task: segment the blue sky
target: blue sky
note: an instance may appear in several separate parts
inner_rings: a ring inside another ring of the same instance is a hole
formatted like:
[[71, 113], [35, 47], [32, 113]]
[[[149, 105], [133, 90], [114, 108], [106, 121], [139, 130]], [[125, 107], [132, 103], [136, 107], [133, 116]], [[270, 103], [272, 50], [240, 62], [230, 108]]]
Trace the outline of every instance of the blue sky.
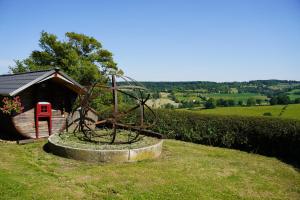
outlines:
[[42, 30], [58, 35], [60, 39], [64, 39], [64, 33], [70, 31], [87, 34], [101, 41], [104, 47], [114, 53], [114, 57], [120, 68], [124, 70], [126, 74], [138, 80], [157, 81], [188, 81], [192, 80], [221, 81], [241, 81], [263, 79], [277, 79], [300, 80], [300, 0], [199, 0], [195, 1], [189, 0], [112, 0], [108, 1], [94, 0], [81, 0], [66, 1], [60, 0], [42, 1], [0, 0], [0, 74], [8, 72], [8, 66], [13, 64], [13, 59], [24, 59], [34, 50], [39, 49], [38, 42]]

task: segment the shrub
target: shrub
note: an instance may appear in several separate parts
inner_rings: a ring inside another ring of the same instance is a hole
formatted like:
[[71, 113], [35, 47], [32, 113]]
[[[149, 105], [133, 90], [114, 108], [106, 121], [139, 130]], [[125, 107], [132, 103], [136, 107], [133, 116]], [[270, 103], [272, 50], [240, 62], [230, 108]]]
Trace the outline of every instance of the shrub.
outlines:
[[270, 112], [267, 112], [263, 113], [263, 116], [272, 116], [272, 113]]
[[241, 100], [239, 100], [238, 103], [239, 106], [243, 106], [244, 104], [245, 103]]
[[300, 102], [300, 98], [296, 98], [294, 101], [295, 104], [299, 104]]
[[205, 115], [190, 111], [174, 110], [165, 110], [161, 109], [156, 111], [158, 120], [153, 130], [162, 134], [167, 138], [177, 139], [185, 141], [210, 145], [237, 149], [273, 156], [292, 159], [300, 164], [300, 121], [294, 120], [276, 118], [258, 117], [232, 116], [209, 115]]
[[212, 98], [209, 99], [205, 102], [204, 107], [207, 109], [211, 109], [216, 108], [216, 103], [214, 99]]
[[270, 100], [270, 104], [273, 105], [279, 104], [282, 105], [286, 105], [290, 103], [291, 103], [290, 97], [288, 95], [284, 94], [280, 94], [280, 95], [272, 97]]
[[247, 106], [254, 106], [256, 104], [256, 100], [255, 99], [251, 97], [252, 98], [248, 98], [247, 101]]

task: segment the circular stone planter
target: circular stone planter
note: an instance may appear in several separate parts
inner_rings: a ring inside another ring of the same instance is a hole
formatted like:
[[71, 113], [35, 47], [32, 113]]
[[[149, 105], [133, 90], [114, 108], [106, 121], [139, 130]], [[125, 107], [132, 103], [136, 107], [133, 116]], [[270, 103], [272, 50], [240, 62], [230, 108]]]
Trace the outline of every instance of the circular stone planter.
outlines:
[[149, 159], [153, 159], [159, 157], [162, 151], [163, 140], [159, 140], [156, 144], [140, 148], [129, 149], [115, 150], [99, 150], [84, 148], [77, 148], [68, 146], [64, 144], [59, 144], [54, 141], [53, 138], [57, 134], [52, 134], [48, 139], [48, 143], [50, 151], [54, 154], [57, 155], [68, 158], [90, 162], [131, 162]]

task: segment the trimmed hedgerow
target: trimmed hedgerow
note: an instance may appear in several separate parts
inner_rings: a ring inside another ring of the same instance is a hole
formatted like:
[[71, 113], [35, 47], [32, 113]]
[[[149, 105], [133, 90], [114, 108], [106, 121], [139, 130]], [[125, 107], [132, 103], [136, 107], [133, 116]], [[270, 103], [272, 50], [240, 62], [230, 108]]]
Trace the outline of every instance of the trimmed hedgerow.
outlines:
[[[202, 144], [236, 149], [270, 156], [274, 156], [292, 161], [300, 164], [300, 120], [285, 119], [273, 117], [231, 116], [202, 114], [192, 111], [161, 109], [156, 110], [157, 116], [157, 122], [151, 129], [156, 132], [162, 134], [164, 138], [175, 139], [190, 142]], [[122, 120], [125, 123], [132, 123], [139, 120], [139, 112], [137, 111], [126, 117]], [[145, 119], [151, 123], [153, 119], [149, 113], [146, 113]], [[107, 113], [102, 111], [102, 118], [110, 115]]]
[[152, 129], [157, 132], [163, 134], [165, 138], [175, 139], [202, 144], [238, 149], [261, 154], [291, 159], [296, 162], [300, 163], [300, 121], [296, 120], [285, 119], [265, 117], [226, 116], [214, 115], [205, 115], [190, 111], [170, 110], [160, 109], [162, 110], [157, 110], [157, 123]]

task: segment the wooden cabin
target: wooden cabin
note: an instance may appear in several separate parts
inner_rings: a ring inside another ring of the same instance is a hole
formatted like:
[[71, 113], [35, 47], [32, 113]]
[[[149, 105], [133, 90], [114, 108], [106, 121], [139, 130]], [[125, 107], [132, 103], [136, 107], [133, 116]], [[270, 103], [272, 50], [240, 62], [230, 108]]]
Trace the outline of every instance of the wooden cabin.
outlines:
[[[0, 75], [0, 106], [4, 97], [12, 97], [19, 96], [24, 110], [19, 114], [15, 114], [11, 115], [5, 114], [0, 111], [0, 138], [5, 139], [36, 138], [48, 137], [50, 132], [51, 134], [61, 132], [70, 127], [74, 129], [76, 121], [76, 119], [70, 119], [72, 108], [78, 95], [85, 92], [84, 88], [79, 84], [60, 70], [56, 68], [52, 70], [38, 71], [16, 74]], [[37, 109], [38, 105], [42, 105], [46, 103], [51, 105], [50, 120], [41, 118], [41, 122], [37, 117]], [[95, 112], [89, 113], [89, 118], [93, 119], [93, 123], [99, 118]], [[48, 126], [51, 121], [52, 126]]]

